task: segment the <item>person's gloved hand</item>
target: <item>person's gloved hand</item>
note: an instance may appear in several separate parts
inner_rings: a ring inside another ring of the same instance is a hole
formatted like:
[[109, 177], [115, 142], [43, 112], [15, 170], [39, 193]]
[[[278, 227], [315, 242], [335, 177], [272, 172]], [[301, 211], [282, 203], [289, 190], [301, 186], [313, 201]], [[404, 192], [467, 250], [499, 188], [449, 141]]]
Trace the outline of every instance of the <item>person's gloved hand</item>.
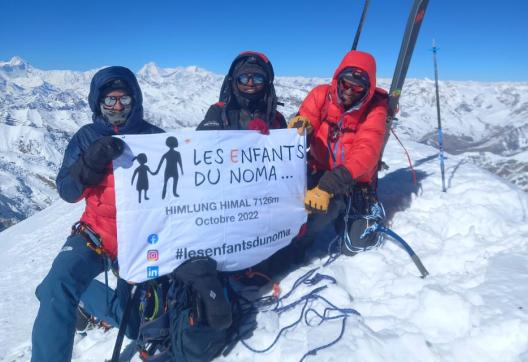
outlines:
[[288, 128], [297, 128], [298, 135], [302, 135], [305, 130], [306, 130], [307, 134], [310, 134], [313, 130], [313, 128], [309, 119], [303, 116], [299, 115], [290, 120], [288, 123]]
[[265, 135], [269, 135], [269, 128], [264, 120], [256, 118], [248, 122], [247, 129], [250, 130], [254, 130], [258, 131], [262, 134]]
[[355, 183], [354, 179], [352, 175], [346, 167], [340, 165], [330, 171], [325, 171], [321, 178], [319, 179], [318, 183], [318, 187], [323, 190], [334, 195], [341, 194], [345, 194], [351, 190]]
[[121, 139], [109, 136], [107, 136], [98, 140], [88, 147], [88, 148], [71, 168], [70, 172], [83, 186], [94, 186], [100, 183], [106, 174], [105, 170], [109, 163], [121, 155], [124, 149], [124, 143]]
[[83, 155], [86, 165], [91, 168], [98, 171], [103, 171], [111, 161], [117, 158], [123, 153], [124, 147], [124, 143], [121, 139], [109, 136], [106, 136], [92, 143]]
[[323, 190], [318, 186], [314, 188], [307, 191], [305, 197], [304, 201], [306, 210], [311, 212], [326, 213], [331, 199], [333, 195]]

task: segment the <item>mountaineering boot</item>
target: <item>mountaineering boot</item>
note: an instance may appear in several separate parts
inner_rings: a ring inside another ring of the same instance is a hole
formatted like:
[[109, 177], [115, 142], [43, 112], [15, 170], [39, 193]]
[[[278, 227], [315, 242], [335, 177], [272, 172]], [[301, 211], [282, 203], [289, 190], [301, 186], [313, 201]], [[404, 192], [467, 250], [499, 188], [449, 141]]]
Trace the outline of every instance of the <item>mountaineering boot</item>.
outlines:
[[86, 334], [87, 331], [92, 329], [99, 328], [103, 329], [106, 333], [111, 327], [106, 321], [99, 320], [92, 316], [85, 310], [82, 307], [78, 306], [76, 312], [76, 325], [75, 323], [76, 332], [80, 334]]
[[348, 240], [344, 240], [342, 244], [341, 252], [345, 255], [349, 256], [353, 256], [360, 252], [368, 250], [376, 246], [378, 242], [379, 236], [377, 232], [373, 232], [367, 235], [363, 238], [360, 237], [370, 225], [367, 219], [361, 218], [356, 220], [349, 226], [348, 233]]
[[78, 305], [76, 312], [76, 321], [75, 328], [77, 333], [81, 334], [85, 333], [88, 329], [88, 326], [90, 322], [90, 316], [79, 306]]

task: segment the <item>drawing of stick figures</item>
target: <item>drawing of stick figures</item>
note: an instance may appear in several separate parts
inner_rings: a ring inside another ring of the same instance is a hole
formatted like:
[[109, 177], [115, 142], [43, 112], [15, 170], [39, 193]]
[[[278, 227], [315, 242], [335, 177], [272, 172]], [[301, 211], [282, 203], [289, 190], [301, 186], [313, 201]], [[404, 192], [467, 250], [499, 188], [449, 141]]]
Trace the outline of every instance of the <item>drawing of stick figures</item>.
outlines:
[[162, 194], [162, 199], [165, 199], [168, 180], [171, 178], [173, 179], [173, 194], [175, 197], [179, 197], [177, 190], [178, 178], [179, 180], [178, 165], [180, 166], [182, 176], [184, 174], [182, 164], [181, 154], [174, 149], [179, 146], [176, 137], [170, 136], [166, 139], [166, 144], [170, 149], [162, 157], [154, 174], [157, 174], [161, 167], [164, 161], [166, 161], [164, 176], [164, 184]]
[[149, 200], [147, 193], [149, 186], [148, 173], [154, 174], [149, 168], [146, 164], [147, 160], [147, 156], [143, 153], [141, 153], [135, 157], [140, 164], [134, 171], [131, 183], [133, 186], [136, 175], [138, 176], [137, 180], [136, 189], [138, 192], [138, 200], [141, 204], [141, 192], [144, 191], [145, 200]]

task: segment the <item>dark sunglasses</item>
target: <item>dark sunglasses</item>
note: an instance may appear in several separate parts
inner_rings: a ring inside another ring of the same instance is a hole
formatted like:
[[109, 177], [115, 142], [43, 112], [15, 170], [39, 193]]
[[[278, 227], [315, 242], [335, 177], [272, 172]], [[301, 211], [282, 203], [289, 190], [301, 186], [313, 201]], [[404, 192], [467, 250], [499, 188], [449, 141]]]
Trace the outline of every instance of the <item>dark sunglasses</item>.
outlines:
[[260, 74], [247, 74], [246, 73], [239, 75], [237, 78], [238, 83], [244, 85], [248, 85], [250, 80], [252, 79], [254, 85], [258, 85], [265, 84], [267, 81], [266, 77]]
[[350, 82], [345, 79], [342, 79], [340, 83], [343, 90], [350, 90], [350, 89], [355, 93], [361, 93], [365, 91], [365, 87], [362, 86], [358, 84]]
[[132, 97], [127, 95], [126, 95], [118, 97], [114, 96], [107, 96], [103, 98], [102, 102], [105, 106], [110, 107], [114, 107], [118, 100], [123, 106], [131, 105], [132, 101]]

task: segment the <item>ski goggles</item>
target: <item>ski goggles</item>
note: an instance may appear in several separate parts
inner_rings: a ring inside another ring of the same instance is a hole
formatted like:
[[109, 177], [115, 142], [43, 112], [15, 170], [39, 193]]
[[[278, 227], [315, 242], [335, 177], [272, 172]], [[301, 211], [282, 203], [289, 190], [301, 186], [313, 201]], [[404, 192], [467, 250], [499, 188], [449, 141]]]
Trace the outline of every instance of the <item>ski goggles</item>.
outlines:
[[240, 74], [237, 78], [237, 82], [240, 84], [244, 85], [248, 85], [250, 81], [251, 80], [252, 80], [254, 85], [261, 85], [266, 83], [267, 81], [266, 77], [264, 75], [256, 73], [257, 74], [252, 74], [242, 73], [244, 74]]
[[342, 89], [342, 90], [346, 91], [347, 90], [352, 90], [352, 92], [357, 93], [361, 93], [365, 92], [366, 88], [361, 85], [354, 82], [345, 78], [344, 78], [340, 80], [340, 85]]
[[115, 106], [118, 101], [124, 106], [130, 105], [132, 102], [132, 97], [128, 95], [118, 97], [114, 96], [107, 96], [103, 98], [101, 103], [105, 106], [110, 107], [111, 107]]

